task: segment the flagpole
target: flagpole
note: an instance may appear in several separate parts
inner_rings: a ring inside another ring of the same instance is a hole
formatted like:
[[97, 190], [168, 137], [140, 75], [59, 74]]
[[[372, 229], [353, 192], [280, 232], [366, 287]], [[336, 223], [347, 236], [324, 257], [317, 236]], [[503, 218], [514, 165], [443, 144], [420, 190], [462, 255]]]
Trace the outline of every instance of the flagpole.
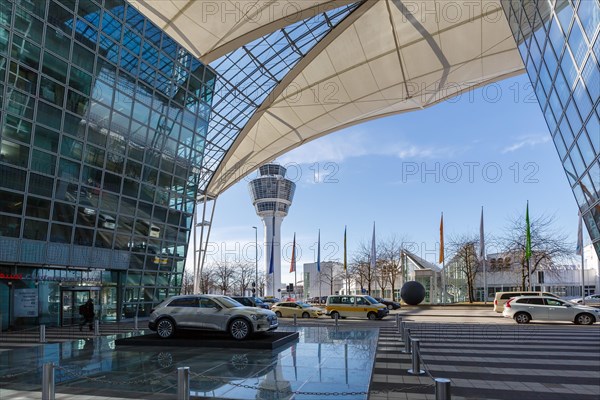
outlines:
[[526, 213], [526, 247], [525, 254], [527, 262], [528, 278], [528, 291], [532, 291], [531, 278], [531, 269], [530, 265], [531, 249], [531, 242], [530, 225], [528, 209], [528, 202], [527, 200]]
[[484, 292], [483, 296], [484, 300], [484, 304], [487, 305], [488, 290], [487, 289], [487, 273], [486, 269], [485, 248], [484, 230], [483, 209], [482, 205], [481, 217], [480, 228], [480, 256], [483, 268], [484, 282]]
[[579, 254], [581, 257], [581, 280], [582, 300], [582, 304], [585, 305], [585, 277], [584, 262], [583, 239], [582, 215], [579, 211], [578, 235], [577, 240], [577, 245], [576, 254]]

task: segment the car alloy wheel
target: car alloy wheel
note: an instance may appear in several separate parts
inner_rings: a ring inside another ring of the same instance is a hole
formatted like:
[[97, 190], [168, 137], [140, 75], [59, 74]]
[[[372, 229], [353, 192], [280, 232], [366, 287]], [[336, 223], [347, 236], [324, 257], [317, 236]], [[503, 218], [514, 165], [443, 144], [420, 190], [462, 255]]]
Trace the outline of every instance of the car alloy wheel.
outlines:
[[278, 318], [281, 318], [282, 316], [281, 312], [280, 311], [276, 311], [275, 313]]
[[576, 316], [575, 322], [576, 324], [583, 325], [590, 325], [594, 323], [594, 321], [593, 317], [589, 314], [580, 314]]
[[377, 319], [377, 315], [373, 312], [369, 312], [367, 316], [369, 320], [373, 320]]
[[340, 316], [338, 312], [332, 312], [331, 314], [331, 318], [334, 319], [338, 318], [339, 320]]
[[168, 319], [162, 319], [158, 321], [157, 326], [157, 334], [162, 338], [167, 338], [171, 337], [174, 333], [175, 329], [174, 325], [172, 321]]
[[519, 313], [514, 316], [515, 321], [519, 324], [525, 324], [529, 323], [531, 319], [528, 314], [524, 313]]
[[251, 331], [250, 324], [246, 320], [242, 319], [235, 319], [230, 326], [230, 333], [233, 338], [237, 340], [242, 340], [248, 337]]
[[387, 305], [388, 310], [392, 310], [393, 309], [393, 305], [389, 304], [390, 305]]
[[310, 316], [308, 312], [303, 312], [302, 314], [302, 318], [310, 318]]

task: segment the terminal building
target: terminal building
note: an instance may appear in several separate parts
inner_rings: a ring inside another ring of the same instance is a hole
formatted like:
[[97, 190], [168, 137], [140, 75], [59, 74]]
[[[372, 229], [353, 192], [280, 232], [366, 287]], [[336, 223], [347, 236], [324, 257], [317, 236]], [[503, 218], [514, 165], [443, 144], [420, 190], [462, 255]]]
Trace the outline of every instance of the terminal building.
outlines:
[[73, 324], [76, 306], [91, 296], [103, 321], [147, 315], [152, 306], [180, 290], [184, 271], [198, 268], [184, 265], [201, 210], [243, 177], [288, 151], [318, 137], [371, 119], [422, 109], [482, 85], [524, 73], [529, 75], [558, 153], [596, 252], [600, 252], [600, 119], [599, 110], [600, 66], [599, 1], [564, 0], [529, 2], [498, 0], [429, 2], [322, 0], [299, 2], [267, 0], [250, 9], [228, 9], [225, 2], [139, 0], [5, 0], [0, 3], [0, 309], [2, 330], [13, 326]]

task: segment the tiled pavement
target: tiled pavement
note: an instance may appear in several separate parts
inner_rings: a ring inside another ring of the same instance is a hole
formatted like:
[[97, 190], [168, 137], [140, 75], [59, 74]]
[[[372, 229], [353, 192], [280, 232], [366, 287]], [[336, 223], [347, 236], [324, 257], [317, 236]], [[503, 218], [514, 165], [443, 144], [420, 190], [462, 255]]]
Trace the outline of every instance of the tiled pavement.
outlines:
[[496, 399], [519, 400], [539, 399], [550, 400], [596, 400], [600, 398], [600, 332], [598, 325], [577, 327], [569, 324], [544, 325], [538, 324], [518, 325], [406, 323], [406, 327], [411, 328], [411, 337], [420, 339], [422, 362], [421, 368], [426, 367], [428, 374], [416, 376], [407, 372], [411, 367], [411, 356], [402, 352], [405, 348], [395, 327], [381, 328], [376, 358], [370, 389], [369, 400], [400, 399], [435, 399], [433, 381], [430, 376], [450, 379], [452, 399]]

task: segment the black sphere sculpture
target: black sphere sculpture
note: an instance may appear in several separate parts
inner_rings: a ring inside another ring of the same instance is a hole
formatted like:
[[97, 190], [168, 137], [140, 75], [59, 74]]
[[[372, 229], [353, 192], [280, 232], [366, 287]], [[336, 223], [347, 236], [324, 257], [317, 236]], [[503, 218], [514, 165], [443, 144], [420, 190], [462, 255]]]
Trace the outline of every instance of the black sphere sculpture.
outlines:
[[406, 304], [411, 305], [417, 305], [423, 301], [425, 297], [425, 290], [424, 286], [420, 283], [416, 281], [408, 281], [402, 286], [400, 295], [402, 299]]

